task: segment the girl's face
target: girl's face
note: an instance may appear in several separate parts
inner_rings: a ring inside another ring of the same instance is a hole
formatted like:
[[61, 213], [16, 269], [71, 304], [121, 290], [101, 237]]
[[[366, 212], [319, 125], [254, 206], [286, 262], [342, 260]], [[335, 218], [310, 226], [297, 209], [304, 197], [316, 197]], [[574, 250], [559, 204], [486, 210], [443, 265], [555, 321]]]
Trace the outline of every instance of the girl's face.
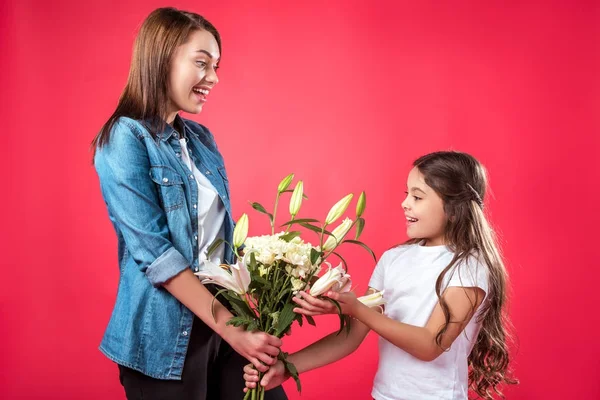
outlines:
[[190, 113], [196, 114], [201, 112], [209, 93], [218, 82], [217, 71], [220, 58], [219, 46], [213, 35], [205, 30], [198, 30], [190, 34], [188, 41], [177, 48], [172, 57], [168, 82], [168, 95], [169, 101], [167, 122], [171, 123], [180, 110]]
[[442, 198], [430, 187], [425, 182], [424, 177], [418, 168], [414, 167], [409, 173], [407, 181], [407, 196], [402, 204], [407, 221], [407, 234], [410, 239], [424, 239], [427, 246], [444, 245], [444, 235], [447, 219], [445, 212]]

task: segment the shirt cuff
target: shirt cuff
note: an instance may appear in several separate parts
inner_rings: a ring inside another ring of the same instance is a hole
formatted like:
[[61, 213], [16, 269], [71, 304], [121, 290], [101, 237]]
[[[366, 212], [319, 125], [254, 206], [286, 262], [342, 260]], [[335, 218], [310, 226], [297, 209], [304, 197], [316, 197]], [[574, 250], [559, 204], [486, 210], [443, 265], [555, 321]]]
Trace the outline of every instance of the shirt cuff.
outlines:
[[152, 285], [156, 287], [163, 284], [187, 268], [191, 264], [173, 247], [171, 247], [156, 259], [146, 270], [146, 275]]

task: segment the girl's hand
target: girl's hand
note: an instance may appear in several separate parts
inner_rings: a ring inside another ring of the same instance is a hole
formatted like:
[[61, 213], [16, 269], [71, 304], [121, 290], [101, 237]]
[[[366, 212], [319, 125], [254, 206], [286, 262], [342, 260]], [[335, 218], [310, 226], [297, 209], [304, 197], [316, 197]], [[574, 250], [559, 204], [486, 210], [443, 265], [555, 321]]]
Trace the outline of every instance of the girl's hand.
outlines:
[[[348, 315], [353, 316], [356, 314], [356, 310], [361, 306], [365, 306], [360, 302], [358, 301], [355, 293], [350, 291], [351, 292], [339, 293], [330, 291], [325, 294], [325, 296], [337, 301], [341, 305], [342, 313]], [[337, 309], [334, 305], [336, 312], [337, 314]]]
[[304, 315], [311, 316], [329, 314], [338, 314], [338, 310], [336, 306], [331, 302], [327, 300], [322, 300], [312, 296], [304, 291], [300, 291], [297, 296], [292, 298], [293, 301], [301, 307], [299, 308], [295, 308], [292, 310], [296, 313]]
[[[263, 377], [260, 383], [266, 390], [269, 390], [280, 385], [289, 378], [289, 375], [287, 374], [283, 363], [278, 360], [276, 364], [270, 367], [267, 373]], [[244, 392], [246, 392], [250, 389], [255, 388], [259, 379], [258, 371], [250, 363], [244, 367], [244, 373], [243, 377], [245, 381], [246, 388], [244, 388]]]

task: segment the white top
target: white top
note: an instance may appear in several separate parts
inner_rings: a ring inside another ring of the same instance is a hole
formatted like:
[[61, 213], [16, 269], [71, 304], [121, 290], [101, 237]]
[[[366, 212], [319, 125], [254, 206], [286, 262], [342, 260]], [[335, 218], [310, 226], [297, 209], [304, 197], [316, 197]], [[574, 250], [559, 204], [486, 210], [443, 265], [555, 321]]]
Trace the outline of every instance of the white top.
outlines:
[[[372, 396], [377, 400], [437, 400], [441, 399], [456, 400], [468, 399], [468, 359], [481, 325], [477, 321], [481, 305], [464, 330], [456, 339], [450, 349], [431, 362], [421, 361], [382, 338], [379, 338], [379, 365], [374, 381]], [[435, 290], [436, 281], [440, 273], [448, 266], [454, 255], [446, 246], [423, 246], [418, 244], [400, 246], [385, 252], [378, 263], [368, 285], [378, 290], [385, 290], [384, 297], [387, 301], [385, 308], [385, 314], [392, 319], [415, 326], [424, 327], [438, 302]], [[455, 266], [447, 273], [444, 288], [449, 286], [478, 287], [488, 294], [488, 271], [485, 265], [470, 257], [467, 262]]]
[[[192, 171], [198, 186], [198, 202], [196, 206], [198, 214], [198, 236], [199, 264], [201, 267], [206, 259], [206, 250], [214, 241], [217, 237], [224, 238], [224, 223], [226, 211], [225, 207], [218, 193], [210, 181], [199, 171], [191, 160], [185, 139], [180, 139], [181, 149], [181, 158], [185, 165]], [[211, 254], [211, 260], [218, 263], [224, 260], [224, 244], [223, 244]]]

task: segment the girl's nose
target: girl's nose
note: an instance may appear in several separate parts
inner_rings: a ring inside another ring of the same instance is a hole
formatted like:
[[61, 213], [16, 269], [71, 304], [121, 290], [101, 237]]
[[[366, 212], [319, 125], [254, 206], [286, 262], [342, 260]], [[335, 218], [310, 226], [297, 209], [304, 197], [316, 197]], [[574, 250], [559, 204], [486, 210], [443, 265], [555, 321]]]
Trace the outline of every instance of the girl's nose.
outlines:
[[401, 205], [404, 211], [406, 211], [409, 209], [406, 198], [402, 203]]

